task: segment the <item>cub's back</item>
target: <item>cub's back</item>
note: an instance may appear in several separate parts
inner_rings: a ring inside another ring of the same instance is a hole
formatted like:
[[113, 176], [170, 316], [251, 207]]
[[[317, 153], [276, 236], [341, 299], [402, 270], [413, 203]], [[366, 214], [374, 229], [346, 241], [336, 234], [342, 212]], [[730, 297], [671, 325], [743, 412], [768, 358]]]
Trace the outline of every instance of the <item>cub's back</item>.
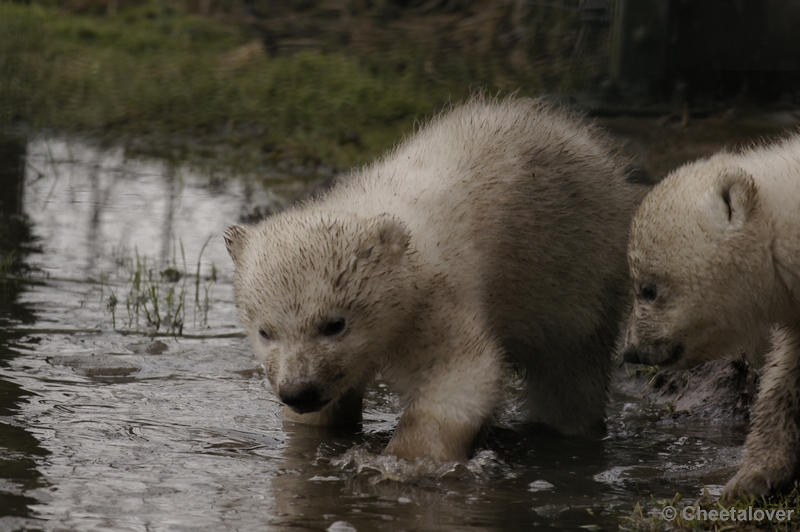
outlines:
[[429, 269], [443, 275], [480, 301], [511, 351], [562, 347], [572, 339], [578, 342], [610, 321], [602, 314], [609, 308], [616, 314], [627, 287], [626, 247], [629, 221], [645, 190], [625, 181], [623, 162], [615, 156], [604, 137], [568, 114], [555, 110], [539, 100], [510, 98], [500, 101], [480, 97], [435, 118], [380, 161], [353, 174], [325, 200], [338, 209], [364, 215], [390, 213], [407, 225], [412, 236], [412, 245]]

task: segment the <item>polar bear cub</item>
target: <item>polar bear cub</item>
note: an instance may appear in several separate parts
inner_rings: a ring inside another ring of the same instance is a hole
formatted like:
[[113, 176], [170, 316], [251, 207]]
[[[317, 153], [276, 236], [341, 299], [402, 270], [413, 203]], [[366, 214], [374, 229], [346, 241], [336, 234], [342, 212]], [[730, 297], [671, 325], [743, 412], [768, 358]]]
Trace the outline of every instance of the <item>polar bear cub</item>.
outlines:
[[764, 495], [787, 485], [795, 478], [800, 458], [800, 261], [800, 134], [775, 144], [736, 153], [721, 153], [678, 169], [656, 186], [643, 202], [633, 220], [628, 255], [635, 294], [635, 301], [626, 339], [625, 361], [686, 368], [722, 356], [768, 346], [771, 327], [775, 327], [768, 363], [763, 372], [750, 433], [746, 441], [744, 462], [738, 474], [726, 485], [726, 496], [733, 497], [743, 494]]
[[623, 167], [601, 135], [538, 100], [511, 98], [500, 101], [477, 97], [434, 119], [376, 163], [352, 173], [322, 197], [299, 204], [254, 226], [233, 225], [224, 236], [235, 265], [235, 299], [243, 324], [266, 368], [266, 374], [291, 419], [324, 426], [359, 422], [364, 390], [379, 372], [397, 393], [405, 409], [385, 452], [410, 460], [427, 455], [436, 461], [468, 459], [477, 432], [492, 421], [504, 405], [507, 378], [515, 371], [525, 376], [527, 419], [548, 424], [565, 434], [595, 436], [603, 433], [610, 362], [629, 283], [625, 255], [630, 220], [641, 196], [640, 187], [626, 182]]

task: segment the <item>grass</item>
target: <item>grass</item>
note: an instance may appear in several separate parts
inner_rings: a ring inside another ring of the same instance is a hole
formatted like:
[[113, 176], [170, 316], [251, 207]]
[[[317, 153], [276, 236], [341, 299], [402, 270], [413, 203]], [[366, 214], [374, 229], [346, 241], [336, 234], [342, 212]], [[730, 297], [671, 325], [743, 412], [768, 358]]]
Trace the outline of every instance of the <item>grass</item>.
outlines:
[[[790, 492], [768, 498], [753, 498], [725, 504], [706, 493], [698, 500], [694, 502], [686, 500], [678, 493], [672, 500], [653, 500], [639, 502], [630, 516], [621, 519], [620, 530], [624, 532], [701, 531], [730, 532], [751, 531], [756, 530], [788, 532], [800, 529], [800, 491], [795, 487]], [[674, 520], [666, 520], [661, 513], [668, 505], [676, 510]], [[791, 519], [777, 520], [775, 511], [785, 511], [792, 510]], [[732, 510], [738, 518], [734, 520], [729, 517]], [[773, 515], [773, 520], [768, 519], [766, 515]], [[743, 521], [744, 516], [754, 516]], [[725, 515], [726, 519], [722, 520], [720, 515]]]
[[414, 117], [423, 116], [434, 108], [429, 97], [420, 97], [406, 76], [387, 77], [363, 68], [357, 60], [341, 55], [308, 51], [274, 59], [260, 54], [239, 68], [225, 68], [226, 62], [246, 42], [243, 35], [215, 22], [191, 16], [162, 16], [155, 23], [144, 17], [111, 20], [63, 15], [42, 7], [0, 3], [0, 71], [10, 74], [0, 81], [0, 115], [6, 122], [21, 121], [35, 128], [44, 127], [87, 132], [108, 137], [147, 135], [156, 144], [176, 145], [185, 137], [204, 137], [237, 152], [230, 160], [288, 160], [309, 166], [322, 161], [339, 166], [348, 166], [379, 153], [412, 126]]
[[511, 3], [488, 3], [471, 15], [398, 17], [396, 2], [384, 2], [336, 26], [323, 11], [324, 3], [309, 1], [321, 14], [305, 8], [285, 14], [276, 6], [264, 23], [276, 26], [261, 30], [277, 35], [296, 18], [307, 22], [293, 29], [301, 36], [316, 36], [317, 45], [305, 49], [267, 53], [259, 33], [235, 18], [202, 16], [188, 11], [185, 3], [169, 0], [142, 0], [123, 2], [116, 16], [76, 14], [65, 5], [95, 5], [94, 13], [105, 13], [104, 2], [32, 2], [26, 5], [0, 0], [0, 123], [83, 132], [113, 141], [134, 137], [146, 137], [148, 147], [168, 153], [191, 151], [240, 165], [287, 161], [312, 167], [323, 163], [341, 169], [373, 159], [414, 128], [414, 121], [428, 116], [452, 100], [463, 99], [479, 86], [492, 92], [517, 90], [530, 95], [567, 84], [584, 69], [571, 67], [568, 61], [577, 33], [577, 16], [568, 11], [529, 12], [526, 20], [538, 22], [537, 36], [551, 35], [535, 46], [560, 59], [544, 65], [518, 58], [513, 69], [503, 42], [521, 49], [514, 31], [503, 33], [504, 26], [521, 17]]
[[[146, 257], [140, 257], [137, 251], [132, 256], [121, 249], [115, 251], [115, 261], [118, 269], [115, 275], [124, 277], [124, 280], [112, 283], [111, 275], [107, 271], [102, 278], [101, 300], [109, 312], [113, 329], [122, 333], [144, 331], [153, 333], [164, 332], [177, 336], [182, 335], [187, 316], [187, 297], [192, 289], [189, 280], [193, 278], [194, 294], [192, 318], [194, 325], [207, 325], [211, 298], [211, 289], [216, 279], [216, 269], [213, 263], [211, 275], [206, 278], [202, 277], [200, 271], [201, 258], [208, 241], [206, 241], [199, 254], [194, 273], [189, 272], [182, 243], [180, 247], [181, 263], [175, 255], [163, 268], [150, 267]], [[114, 286], [124, 286], [124, 314], [118, 321], [118, 314], [123, 302]]]

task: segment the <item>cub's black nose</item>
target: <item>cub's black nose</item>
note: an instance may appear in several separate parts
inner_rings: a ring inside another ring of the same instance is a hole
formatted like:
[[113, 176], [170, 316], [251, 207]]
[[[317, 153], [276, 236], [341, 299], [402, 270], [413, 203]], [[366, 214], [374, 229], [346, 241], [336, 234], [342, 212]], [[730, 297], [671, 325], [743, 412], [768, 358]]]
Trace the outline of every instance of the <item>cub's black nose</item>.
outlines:
[[289, 386], [281, 387], [279, 395], [282, 402], [294, 410], [299, 413], [306, 413], [318, 411], [326, 405], [328, 401], [323, 399], [320, 389], [312, 384], [302, 384], [295, 386]]
[[623, 358], [625, 362], [635, 364], [640, 364], [641, 362], [638, 354], [635, 349], [628, 348], [623, 353]]

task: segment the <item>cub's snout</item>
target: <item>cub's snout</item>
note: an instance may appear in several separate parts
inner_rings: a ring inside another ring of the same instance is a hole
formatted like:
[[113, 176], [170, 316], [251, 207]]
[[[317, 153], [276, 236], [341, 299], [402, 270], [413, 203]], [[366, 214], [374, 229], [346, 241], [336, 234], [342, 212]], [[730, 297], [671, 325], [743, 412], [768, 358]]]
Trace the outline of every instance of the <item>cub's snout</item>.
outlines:
[[319, 411], [330, 403], [330, 398], [326, 398], [323, 389], [314, 383], [305, 381], [294, 382], [281, 385], [279, 391], [279, 397], [282, 403], [296, 412], [300, 414], [315, 412]]
[[644, 348], [637, 345], [627, 344], [624, 348], [622, 354], [624, 361], [629, 363], [650, 365], [667, 366], [672, 366], [679, 365], [683, 357], [685, 350], [682, 344], [678, 343], [664, 342], [658, 342]]

